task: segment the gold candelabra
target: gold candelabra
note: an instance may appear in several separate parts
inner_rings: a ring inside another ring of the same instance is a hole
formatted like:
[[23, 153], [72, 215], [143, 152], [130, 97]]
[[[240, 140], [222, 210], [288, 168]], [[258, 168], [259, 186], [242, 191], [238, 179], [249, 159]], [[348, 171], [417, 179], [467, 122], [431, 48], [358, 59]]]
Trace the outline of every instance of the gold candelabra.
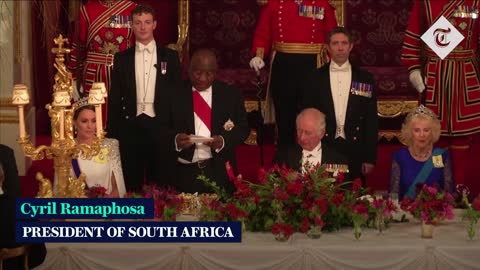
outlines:
[[56, 54], [54, 66], [57, 71], [54, 77], [55, 82], [53, 88], [52, 103], [46, 105], [51, 122], [51, 127], [52, 141], [50, 146], [42, 145], [35, 147], [31, 142], [29, 136], [25, 130], [24, 106], [29, 104], [29, 92], [27, 87], [22, 84], [15, 84], [13, 91], [12, 104], [17, 105], [19, 114], [19, 137], [18, 141], [26, 155], [34, 160], [40, 160], [46, 158], [54, 160], [55, 177], [56, 179], [54, 189], [49, 179], [44, 178], [41, 173], [37, 173], [37, 180], [41, 182], [37, 197], [63, 197], [74, 198], [85, 197], [85, 176], [83, 173], [77, 178], [71, 175], [71, 165], [72, 159], [80, 156], [84, 158], [89, 159], [98, 154], [104, 137], [102, 121], [101, 105], [105, 103], [106, 91], [104, 83], [94, 83], [88, 97], [88, 104], [95, 105], [96, 119], [96, 137], [91, 145], [83, 144], [77, 144], [74, 137], [73, 126], [73, 116], [78, 104], [71, 104], [73, 89], [73, 80], [71, 72], [67, 71], [64, 55], [70, 53], [70, 49], [62, 47], [69, 41], [60, 34], [54, 41], [58, 47], [52, 49], [52, 53]]

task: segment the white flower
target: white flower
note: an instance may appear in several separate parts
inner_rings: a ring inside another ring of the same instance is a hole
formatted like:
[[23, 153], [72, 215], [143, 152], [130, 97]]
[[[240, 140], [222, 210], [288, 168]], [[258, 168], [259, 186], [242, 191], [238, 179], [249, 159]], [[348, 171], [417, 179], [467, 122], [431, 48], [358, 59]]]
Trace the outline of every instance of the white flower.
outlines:
[[358, 199], [362, 200], [366, 200], [372, 203], [374, 200], [374, 199], [371, 195], [367, 194], [367, 195], [362, 196]]

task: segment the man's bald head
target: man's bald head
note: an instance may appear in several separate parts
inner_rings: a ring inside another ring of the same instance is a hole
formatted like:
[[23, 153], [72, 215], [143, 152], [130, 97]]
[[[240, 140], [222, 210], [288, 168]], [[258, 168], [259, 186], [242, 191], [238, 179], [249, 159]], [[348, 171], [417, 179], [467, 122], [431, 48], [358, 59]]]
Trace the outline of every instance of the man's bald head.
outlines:
[[218, 68], [217, 63], [216, 56], [214, 52], [208, 49], [200, 49], [194, 52], [192, 56], [189, 68], [189, 76], [195, 89], [199, 91], [203, 91], [210, 87], [215, 79], [216, 75], [216, 72]]

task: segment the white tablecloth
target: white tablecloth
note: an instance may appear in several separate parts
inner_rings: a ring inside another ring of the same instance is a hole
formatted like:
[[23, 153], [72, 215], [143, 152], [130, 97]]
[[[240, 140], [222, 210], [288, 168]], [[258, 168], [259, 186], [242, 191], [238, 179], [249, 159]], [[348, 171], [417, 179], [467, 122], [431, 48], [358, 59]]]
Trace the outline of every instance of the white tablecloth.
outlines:
[[76, 269], [82, 270], [97, 269], [276, 269], [383, 269], [416, 269], [421, 270], [436, 269], [440, 270], [463, 269], [480, 269], [480, 241], [478, 229], [474, 240], [468, 240], [465, 225], [459, 222], [446, 222], [436, 225], [433, 239], [421, 239], [420, 234], [420, 224], [416, 222], [394, 224], [381, 235], [371, 229], [363, 229], [361, 240], [354, 240], [352, 228], [345, 228], [338, 232], [324, 233], [320, 239], [309, 239], [303, 234], [293, 234], [287, 242], [277, 242], [270, 233], [244, 233], [242, 243], [213, 244], [181, 243], [48, 243], [46, 260], [38, 269], [57, 269], [61, 270]]

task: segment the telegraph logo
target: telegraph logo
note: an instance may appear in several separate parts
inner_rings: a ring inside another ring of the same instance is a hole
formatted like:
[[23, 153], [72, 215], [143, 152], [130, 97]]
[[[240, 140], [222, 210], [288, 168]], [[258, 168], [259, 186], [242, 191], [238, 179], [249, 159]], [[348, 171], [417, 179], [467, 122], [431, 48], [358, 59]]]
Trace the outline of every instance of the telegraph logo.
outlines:
[[433, 51], [443, 60], [464, 38], [464, 37], [443, 15], [420, 37], [430, 48]]
[[450, 44], [450, 41], [448, 39], [448, 34], [451, 33], [451, 29], [450, 28], [446, 29], [439, 28], [434, 31], [435, 41], [435, 45], [436, 45], [441, 48], [446, 47]]

